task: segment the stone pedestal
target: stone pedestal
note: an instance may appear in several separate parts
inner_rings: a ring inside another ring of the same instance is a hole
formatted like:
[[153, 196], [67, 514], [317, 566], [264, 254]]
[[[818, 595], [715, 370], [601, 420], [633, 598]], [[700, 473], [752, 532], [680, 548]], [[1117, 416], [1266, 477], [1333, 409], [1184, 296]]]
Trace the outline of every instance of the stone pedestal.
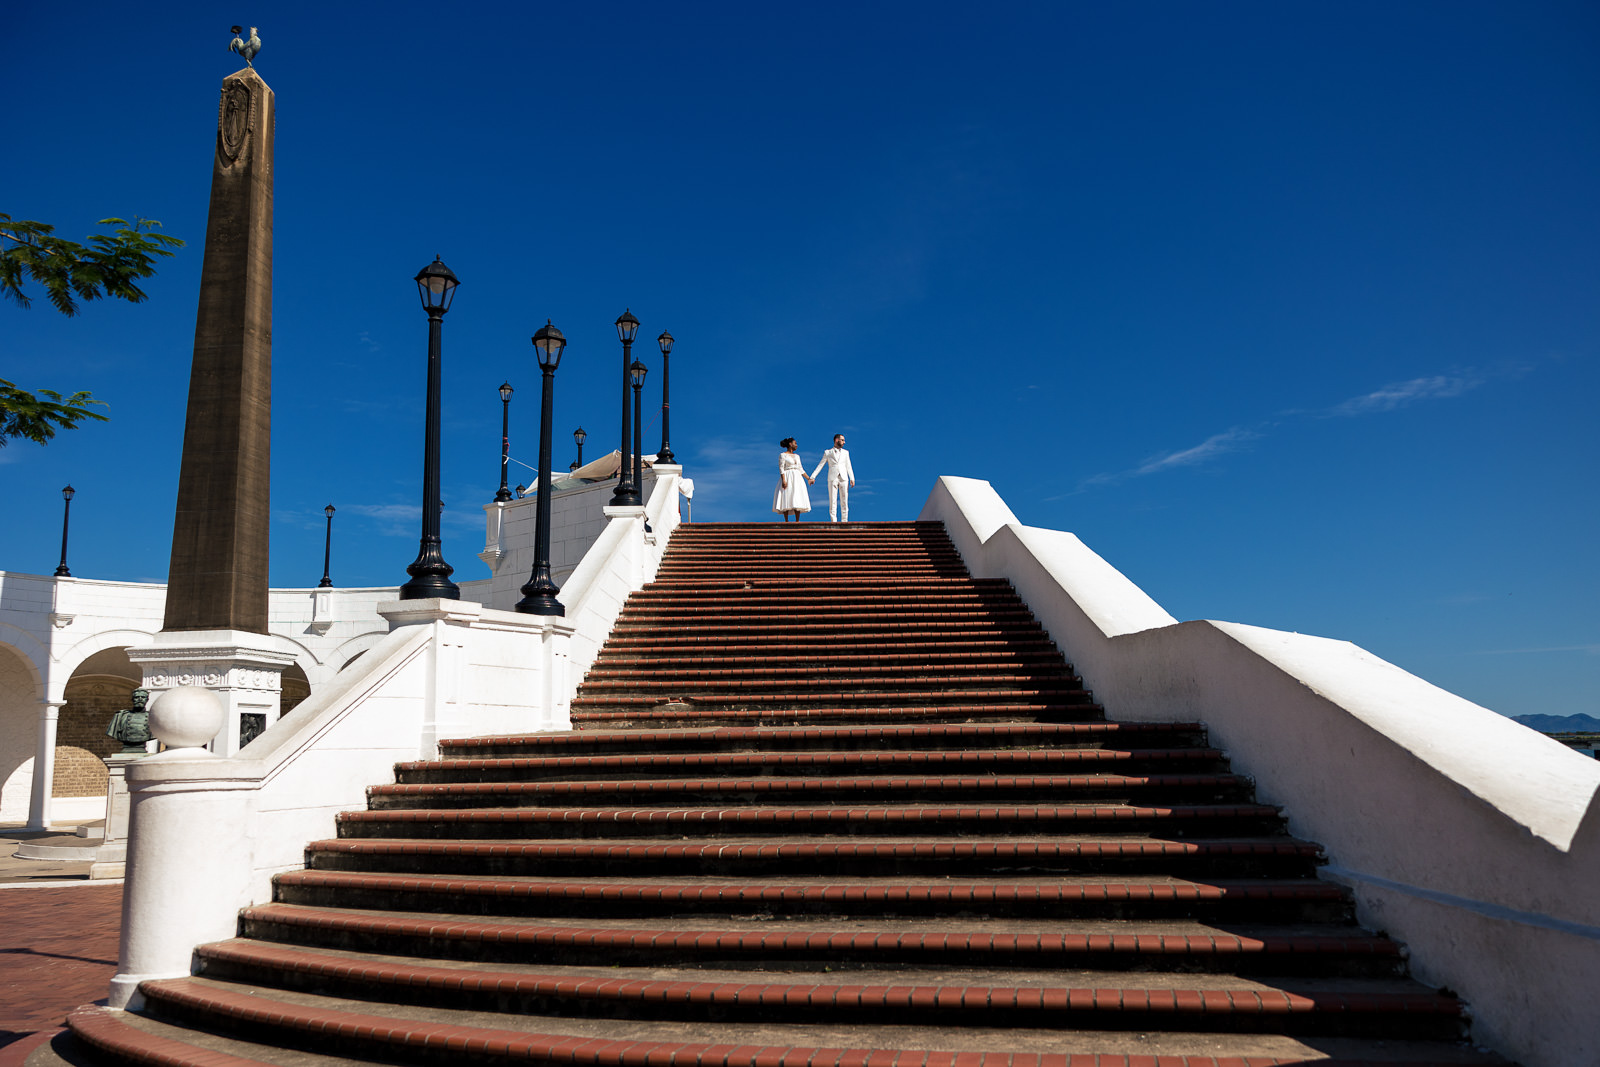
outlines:
[[319, 635], [325, 634], [333, 625], [333, 590], [329, 588], [318, 588], [312, 592], [312, 619], [308, 629]]
[[118, 973], [110, 980], [109, 1007], [137, 1009], [143, 1004], [136, 989], [143, 980], [188, 976], [195, 944], [228, 938], [236, 933], [238, 909], [247, 904], [251, 850], [243, 845], [252, 837], [251, 802], [260, 783], [259, 769], [253, 776], [236, 761], [225, 761], [201, 748], [229, 719], [212, 694], [181, 688], [163, 710], [164, 694], [151, 700], [151, 733], [168, 746], [167, 750], [132, 762], [127, 778], [130, 801], [130, 835], [133, 841], [123, 898]]
[[272, 647], [272, 639], [262, 634], [228, 630], [163, 632], [156, 635], [156, 644], [127, 649], [129, 660], [143, 669], [143, 686], [151, 692], [153, 707], [163, 692], [180, 686], [201, 686], [217, 694], [224, 704], [224, 726], [209, 747], [218, 756], [233, 756], [242, 748], [241, 737], [253, 738], [277, 720], [280, 714], [281, 674], [293, 661], [293, 657]]
[[603, 515], [609, 520], [626, 522], [637, 532], [639, 539], [637, 543], [640, 547], [630, 551], [631, 565], [634, 571], [633, 581], [641, 585], [645, 579], [644, 553], [642, 547], [646, 539], [645, 530], [648, 524], [646, 517], [646, 508], [642, 505], [608, 505], [603, 508]]
[[478, 554], [479, 558], [493, 570], [500, 559], [507, 554], [505, 531], [507, 512], [507, 507], [515, 501], [495, 501], [483, 507], [487, 515], [485, 549]]
[[124, 877], [130, 805], [126, 779], [128, 765], [146, 756], [143, 751], [131, 752], [122, 751], [103, 758], [108, 770], [107, 800], [104, 835], [89, 873], [90, 880]]
[[132, 752], [124, 751], [111, 754], [104, 759], [108, 772], [108, 785], [105, 830], [101, 843], [125, 842], [128, 836], [129, 802], [126, 781], [127, 768], [130, 763], [144, 757], [146, 753], [142, 750]]

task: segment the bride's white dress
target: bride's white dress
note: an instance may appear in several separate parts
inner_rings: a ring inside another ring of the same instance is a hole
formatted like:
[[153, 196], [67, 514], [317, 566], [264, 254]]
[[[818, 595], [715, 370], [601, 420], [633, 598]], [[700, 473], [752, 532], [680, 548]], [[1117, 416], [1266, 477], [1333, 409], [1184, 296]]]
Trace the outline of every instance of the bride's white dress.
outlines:
[[[787, 511], [808, 512], [811, 508], [803, 466], [798, 454], [785, 451], [780, 456], [780, 477], [774, 494], [773, 511], [778, 514]], [[783, 485], [787, 480], [787, 488]]]

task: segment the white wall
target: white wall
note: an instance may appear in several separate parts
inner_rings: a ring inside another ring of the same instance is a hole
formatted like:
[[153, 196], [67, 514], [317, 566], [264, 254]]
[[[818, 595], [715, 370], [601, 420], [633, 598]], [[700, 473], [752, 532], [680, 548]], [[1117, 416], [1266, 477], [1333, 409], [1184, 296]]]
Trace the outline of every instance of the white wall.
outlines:
[[[133, 763], [127, 773], [131, 804], [128, 872], [118, 973], [112, 982], [110, 1002], [115, 1008], [134, 1003], [137, 984], [147, 978], [187, 974], [193, 945], [232, 936], [239, 908], [269, 900], [272, 874], [301, 866], [307, 842], [336, 836], [338, 812], [364, 809], [367, 786], [392, 780], [395, 762], [435, 757], [439, 739], [564, 729], [570, 727], [570, 697], [628, 594], [650, 579], [678, 519], [677, 467], [662, 468], [645, 507], [615, 509], [561, 597], [567, 617], [543, 617], [493, 609], [470, 601], [428, 600], [382, 603], [377, 610], [393, 627], [357, 664], [340, 674], [230, 759], [195, 749], [171, 751]], [[216, 849], [218, 837], [237, 842], [236, 847]]]
[[1600, 1016], [1595, 1007], [1600, 965], [1600, 763], [1408, 673], [1349, 643], [1231, 623], [1178, 621], [1072, 534], [1022, 526], [987, 482], [946, 476], [938, 481], [920, 517], [943, 522], [974, 576], [1008, 578], [1114, 719], [1205, 722], [1238, 771], [1255, 776], [1262, 801], [1286, 806], [1292, 832], [1323, 844], [1331, 860], [1325, 874], [1352, 887], [1362, 923], [1407, 942], [1418, 979], [1455, 989], [1475, 1011], [1474, 1038], [1533, 1067], [1600, 1063]]
[[559, 619], [497, 611], [449, 599], [382, 603], [379, 610], [395, 626], [358, 665], [340, 675], [230, 759], [197, 748], [171, 750], [130, 764], [127, 774], [131, 802], [128, 871], [118, 975], [112, 981], [112, 1006], [126, 1006], [143, 978], [187, 974], [193, 945], [233, 935], [239, 908], [270, 900], [273, 874], [302, 866], [307, 842], [336, 836], [339, 812], [364, 809], [367, 786], [392, 779], [395, 762], [436, 757], [438, 737], [538, 731], [566, 714], [550, 697], [565, 688], [565, 647], [572, 629]]
[[[20, 676], [0, 665], [0, 821], [26, 820], [37, 827], [83, 815], [95, 819], [98, 800], [74, 805], [75, 798], [55, 798], [34, 788], [35, 769], [51, 761], [39, 753], [41, 701], [63, 701], [67, 682], [82, 663], [105, 649], [149, 645], [161, 629], [165, 607], [166, 585], [0, 572], [0, 664], [14, 657], [27, 665], [27, 672]], [[269, 632], [274, 650], [291, 656], [305, 673], [313, 691], [329, 682], [349, 660], [375, 645], [390, 629], [375, 608], [396, 595], [394, 587], [337, 589], [276, 589], [269, 592]], [[26, 751], [31, 758], [17, 761], [12, 749]]]
[[[484, 551], [479, 554], [494, 574], [490, 579], [462, 583], [462, 596], [502, 610], [511, 610], [521, 597], [520, 587], [529, 581], [532, 568], [536, 494], [531, 494], [520, 500], [485, 504], [486, 535]], [[557, 586], [563, 588], [607, 525], [605, 511], [617, 486], [614, 479], [600, 482], [554, 487], [551, 496], [551, 575]], [[658, 474], [652, 467], [644, 468], [641, 500], [652, 500]], [[676, 474], [681, 468], [663, 466], [662, 471]]]
[[[40, 763], [40, 700], [62, 701], [66, 682], [84, 659], [107, 648], [149, 645], [163, 626], [166, 585], [0, 572], [0, 821], [27, 821], [43, 826], [95, 808], [34, 791], [34, 770]], [[322, 588], [276, 588], [269, 592], [269, 634], [273, 650], [293, 657], [316, 694], [356, 657], [376, 646], [390, 630], [376, 608], [396, 595], [396, 587]], [[462, 600], [511, 611], [531, 573], [535, 496], [486, 507], [486, 548], [480, 555], [491, 567], [493, 578], [461, 583]], [[608, 524], [604, 511], [617, 484], [614, 480], [555, 490], [552, 494], [551, 565], [556, 584], [564, 587]], [[38, 676], [35, 686], [6, 668], [6, 645]], [[657, 471], [644, 469], [643, 496], [656, 500]], [[591, 606], [586, 614], [591, 626], [615, 619]], [[662, 467], [675, 489], [680, 467]], [[671, 522], [676, 523], [676, 497]]]
[[660, 559], [680, 521], [680, 498], [678, 487], [682, 467], [662, 465], [655, 468], [656, 478], [643, 508], [606, 509], [614, 516], [569, 578], [559, 597], [575, 630], [570, 649], [568, 702], [610, 633], [628, 596], [655, 577]]

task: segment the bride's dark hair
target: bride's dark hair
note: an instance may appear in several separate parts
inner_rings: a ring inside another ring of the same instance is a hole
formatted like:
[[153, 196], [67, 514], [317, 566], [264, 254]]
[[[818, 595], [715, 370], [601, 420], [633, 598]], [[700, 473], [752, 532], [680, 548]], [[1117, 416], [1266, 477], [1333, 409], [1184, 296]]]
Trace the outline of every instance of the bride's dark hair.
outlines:
[[780, 440], [780, 446], [786, 449], [792, 445], [796, 444], [794, 437], [788, 437]]

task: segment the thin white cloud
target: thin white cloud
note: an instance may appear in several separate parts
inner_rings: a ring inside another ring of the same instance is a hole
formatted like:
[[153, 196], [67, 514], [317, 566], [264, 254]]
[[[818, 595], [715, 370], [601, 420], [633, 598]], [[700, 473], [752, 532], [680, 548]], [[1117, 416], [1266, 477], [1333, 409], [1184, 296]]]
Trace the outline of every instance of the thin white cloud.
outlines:
[[372, 520], [379, 534], [385, 536], [402, 536], [408, 533], [416, 534], [420, 527], [420, 511], [418, 505], [398, 504], [351, 504], [339, 507], [340, 514], [348, 514]]
[[270, 513], [272, 522], [283, 525], [290, 525], [303, 529], [322, 528], [325, 523], [326, 516], [319, 511], [314, 515], [308, 512], [287, 509], [273, 508]]
[[1354, 416], [1392, 411], [1421, 400], [1451, 398], [1460, 396], [1481, 384], [1483, 379], [1477, 376], [1446, 376], [1440, 375], [1387, 384], [1370, 393], [1349, 399], [1331, 409], [1329, 414], [1337, 416]]
[[693, 468], [696, 497], [735, 499], [748, 494], [758, 485], [764, 493], [777, 478], [777, 455], [781, 450], [775, 443], [722, 437], [707, 440], [697, 448]]
[[1198, 466], [1227, 453], [1238, 451], [1276, 425], [1299, 418], [1351, 417], [1395, 411], [1421, 401], [1459, 397], [1492, 379], [1523, 376], [1534, 369], [1532, 365], [1510, 364], [1485, 370], [1467, 368], [1454, 374], [1423, 377], [1392, 383], [1324, 409], [1294, 408], [1280, 411], [1273, 419], [1257, 424], [1258, 428], [1236, 427], [1215, 435], [1190, 448], [1154, 455], [1132, 469], [1094, 475], [1080, 481], [1075, 492], [1045, 499], [1053, 501], [1100, 486], [1117, 484], [1130, 479], [1173, 469]]
[[1240, 449], [1244, 443], [1261, 437], [1257, 431], [1237, 427], [1215, 435], [1200, 444], [1187, 449], [1158, 455], [1150, 458], [1130, 473], [1135, 476], [1145, 475], [1172, 468], [1199, 465], [1219, 455]]
[[[371, 520], [381, 536], [418, 536], [420, 532], [420, 509], [418, 505], [406, 504], [351, 504], [339, 506], [335, 521], [341, 516], [352, 515]], [[476, 507], [452, 507], [447, 505], [441, 513], [441, 529], [483, 532], [484, 514]]]
[[1080, 490], [1093, 486], [1114, 484], [1130, 479], [1177, 468], [1198, 466], [1222, 455], [1242, 449], [1249, 442], [1263, 436], [1258, 431], [1243, 427], [1236, 427], [1212, 436], [1199, 444], [1186, 449], [1158, 454], [1148, 458], [1135, 468], [1119, 472], [1102, 473], [1083, 480], [1080, 484]]

